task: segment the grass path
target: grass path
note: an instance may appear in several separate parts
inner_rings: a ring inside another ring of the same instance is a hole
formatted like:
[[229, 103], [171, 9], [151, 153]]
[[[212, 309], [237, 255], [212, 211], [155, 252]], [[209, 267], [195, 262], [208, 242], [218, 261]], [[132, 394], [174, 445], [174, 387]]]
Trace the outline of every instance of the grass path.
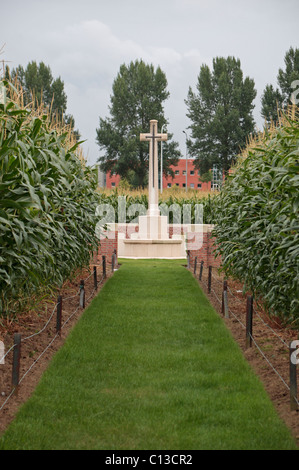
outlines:
[[276, 413], [260, 382], [252, 371], [221, 319], [209, 304], [192, 275], [177, 261], [155, 260], [141, 261], [123, 260], [121, 267], [107, 283], [85, 312], [61, 349], [55, 356], [32, 397], [21, 409], [17, 417], [0, 441], [0, 449], [102, 449], [109, 450], [158, 449], [162, 450], [225, 449], [296, 449], [295, 444], [288, 430]]

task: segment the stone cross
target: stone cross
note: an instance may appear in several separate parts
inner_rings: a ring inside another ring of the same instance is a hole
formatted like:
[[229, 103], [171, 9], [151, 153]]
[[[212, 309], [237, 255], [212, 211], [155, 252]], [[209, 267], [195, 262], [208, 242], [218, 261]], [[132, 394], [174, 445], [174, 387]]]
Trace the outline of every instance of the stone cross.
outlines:
[[[168, 135], [166, 134], [159, 134], [157, 130], [158, 120], [150, 120], [150, 133], [140, 134], [140, 141], [149, 141], [149, 177], [148, 181], [149, 193], [149, 206], [148, 215], [160, 215], [158, 207], [158, 195], [159, 191], [158, 184], [158, 142], [163, 141], [167, 141]], [[161, 174], [161, 178], [163, 177]]]

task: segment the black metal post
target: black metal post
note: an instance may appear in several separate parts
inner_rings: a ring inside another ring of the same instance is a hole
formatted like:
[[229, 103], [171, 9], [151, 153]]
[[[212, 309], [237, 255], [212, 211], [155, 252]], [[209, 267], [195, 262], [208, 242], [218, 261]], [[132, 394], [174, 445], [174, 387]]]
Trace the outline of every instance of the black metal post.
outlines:
[[199, 280], [201, 281], [202, 280], [202, 276], [203, 270], [204, 261], [201, 261], [200, 271], [199, 276]]
[[98, 286], [97, 279], [97, 268], [98, 267], [94, 266], [93, 271], [94, 285], [94, 289], [96, 290]]
[[85, 308], [85, 284], [84, 280], [81, 280], [80, 283], [80, 303], [79, 303], [81, 308]]
[[113, 274], [114, 271], [114, 252], [112, 255], [111, 266], [111, 270]]
[[106, 256], [103, 255], [102, 257], [102, 261], [103, 277], [105, 280], [106, 276]]
[[225, 311], [224, 298], [224, 292], [227, 291], [227, 280], [224, 280], [223, 283], [222, 299], [222, 313], [223, 315]]
[[62, 313], [62, 296], [60, 295], [58, 296], [57, 305], [57, 310], [56, 327], [56, 333], [58, 333], [60, 337], [61, 335], [61, 331]]
[[[297, 341], [292, 341], [290, 344], [289, 348], [290, 356], [290, 409], [293, 411], [297, 411], [299, 408], [298, 409], [297, 388], [297, 372], [296, 368], [297, 362], [298, 361], [296, 351], [299, 352], [296, 349]], [[299, 348], [299, 343], [298, 346]]]
[[19, 384], [19, 378], [20, 364], [21, 344], [21, 334], [16, 333], [15, 335], [14, 333], [14, 340], [13, 359], [12, 380], [12, 385], [17, 388]]
[[246, 318], [246, 346], [247, 348], [252, 346], [252, 330], [253, 310], [253, 296], [248, 295], [247, 298]]
[[209, 294], [211, 292], [211, 288], [212, 274], [212, 266], [209, 266], [208, 282], [208, 290]]

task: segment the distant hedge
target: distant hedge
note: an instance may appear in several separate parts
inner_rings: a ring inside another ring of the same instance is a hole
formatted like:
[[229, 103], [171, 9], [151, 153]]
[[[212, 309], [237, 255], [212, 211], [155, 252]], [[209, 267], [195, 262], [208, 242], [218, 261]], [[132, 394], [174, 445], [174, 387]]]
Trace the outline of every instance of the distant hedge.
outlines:
[[221, 255], [224, 272], [245, 282], [245, 287], [252, 290], [256, 297], [261, 299], [271, 315], [279, 316], [286, 323], [299, 327], [299, 220], [298, 216], [299, 198], [299, 123], [297, 118], [285, 118], [283, 124], [270, 134], [265, 134], [262, 140], [248, 148], [246, 158], [237, 165], [233, 173], [227, 180], [220, 194], [215, 200], [214, 214], [216, 225], [214, 231], [218, 246], [216, 252]]

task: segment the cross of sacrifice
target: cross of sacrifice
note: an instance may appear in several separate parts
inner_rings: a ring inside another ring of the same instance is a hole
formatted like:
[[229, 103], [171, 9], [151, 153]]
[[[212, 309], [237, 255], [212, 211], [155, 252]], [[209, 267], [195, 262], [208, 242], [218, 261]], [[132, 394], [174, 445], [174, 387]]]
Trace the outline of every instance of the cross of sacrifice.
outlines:
[[167, 141], [169, 135], [165, 134], [159, 134], [157, 131], [158, 120], [150, 120], [150, 133], [140, 134], [140, 141], [149, 141], [150, 144], [149, 149], [149, 208], [158, 209], [158, 191], [159, 193], [158, 184], [158, 147], [157, 143], [161, 141]]

